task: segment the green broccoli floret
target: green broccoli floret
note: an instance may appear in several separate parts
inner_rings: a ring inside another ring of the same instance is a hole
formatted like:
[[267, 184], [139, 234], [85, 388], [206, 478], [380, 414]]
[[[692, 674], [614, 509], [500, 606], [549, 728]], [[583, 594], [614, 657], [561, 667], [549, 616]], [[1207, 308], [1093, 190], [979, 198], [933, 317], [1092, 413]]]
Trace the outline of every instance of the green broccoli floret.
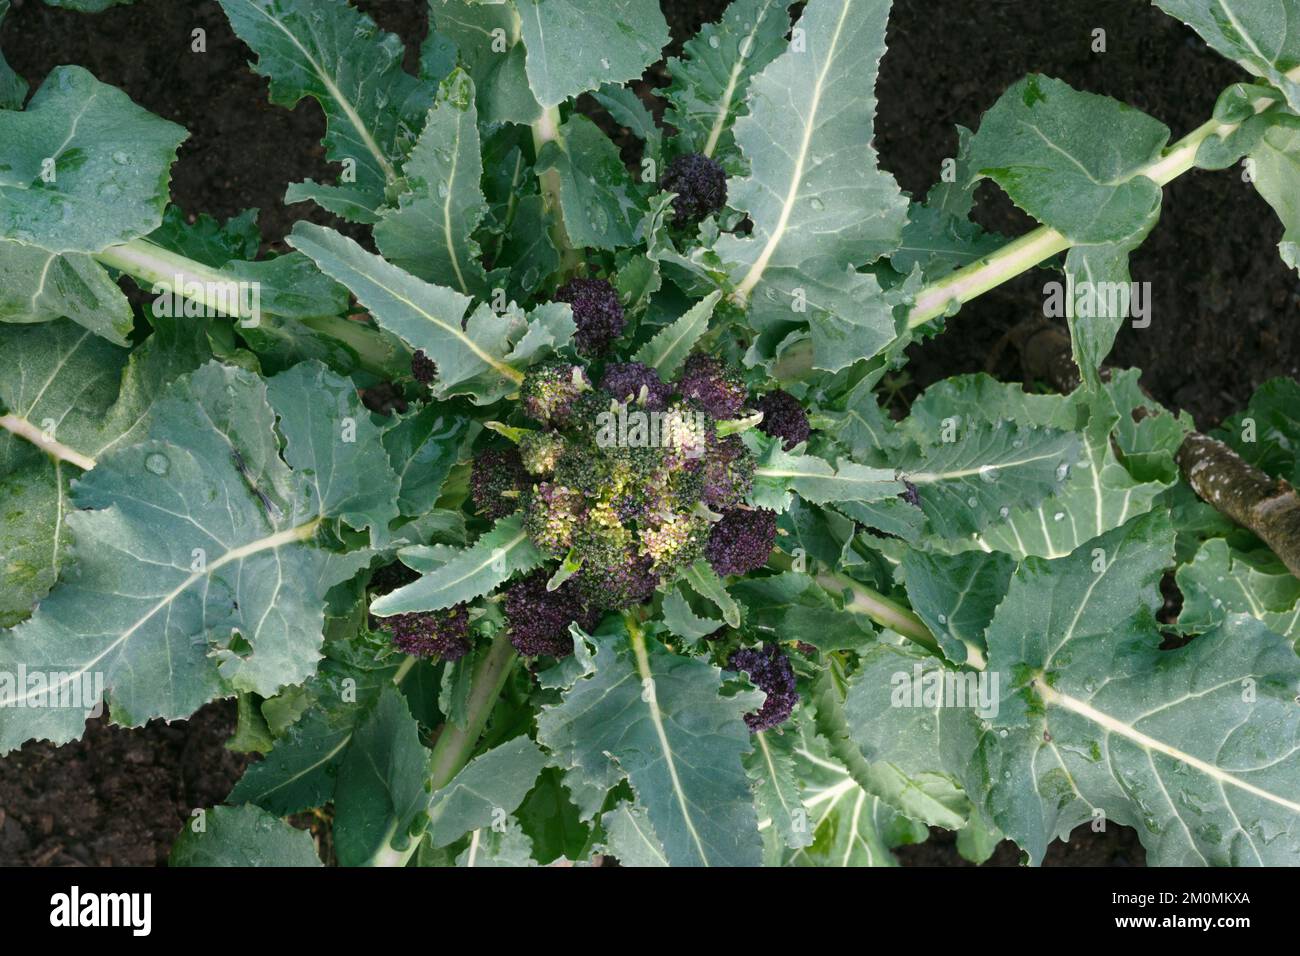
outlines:
[[564, 439], [558, 433], [529, 431], [521, 438], [518, 448], [524, 468], [531, 474], [538, 477], [547, 477], [553, 473], [565, 447]]

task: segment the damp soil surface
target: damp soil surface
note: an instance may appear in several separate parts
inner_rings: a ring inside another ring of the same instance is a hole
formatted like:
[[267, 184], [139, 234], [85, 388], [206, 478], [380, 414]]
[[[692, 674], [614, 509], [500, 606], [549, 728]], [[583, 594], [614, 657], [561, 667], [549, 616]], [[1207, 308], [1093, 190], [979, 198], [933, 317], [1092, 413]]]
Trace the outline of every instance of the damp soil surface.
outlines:
[[[878, 88], [877, 144], [884, 165], [910, 194], [923, 195], [956, 148], [956, 124], [972, 127], [1008, 85], [1033, 70], [1059, 77], [1077, 87], [1115, 96], [1161, 119], [1177, 137], [1207, 119], [1220, 90], [1245, 77], [1149, 4], [1115, 0], [896, 0]], [[92, 17], [50, 8], [36, 0], [16, 0], [0, 35], [8, 62], [35, 87], [56, 64], [79, 63], [148, 109], [185, 126], [191, 132], [173, 172], [172, 197], [185, 211], [225, 217], [256, 206], [268, 245], [275, 247], [300, 217], [331, 223], [329, 216], [307, 205], [283, 205], [286, 183], [331, 175], [321, 144], [324, 118], [311, 100], [291, 110], [269, 104], [267, 83], [246, 68], [251, 55], [233, 35], [213, 0], [145, 0]], [[1259, 383], [1276, 375], [1300, 376], [1300, 286], [1275, 253], [1282, 227], [1250, 185], [1233, 172], [1187, 174], [1166, 189], [1160, 225], [1133, 258], [1134, 279], [1151, 283], [1152, 325], [1121, 332], [1111, 362], [1142, 369], [1144, 385], [1159, 402], [1189, 411], [1205, 429], [1242, 406]], [[247, 760], [224, 747], [234, 729], [234, 705], [226, 701], [203, 708], [191, 720], [124, 731], [95, 720], [81, 741], [57, 748], [37, 742], [0, 761], [0, 865], [154, 865], [164, 862], [172, 840], [193, 808], [222, 802]], [[943, 335], [912, 350], [910, 394], [947, 375], [984, 370], [1014, 376], [1001, 345], [1008, 328], [1041, 314], [1044, 271], [1023, 276], [967, 305]], [[1113, 825], [1100, 834], [1084, 826], [1048, 851], [1047, 865], [1142, 865], [1145, 855], [1132, 830]], [[413, 49], [428, 28], [423, 0], [355, 0]], [[674, 32], [674, 52], [701, 22], [718, 18], [724, 3], [662, 0]], [[977, 217], [989, 229], [1016, 236], [1033, 225], [986, 183]], [[931, 842], [897, 852], [904, 865], [963, 865], [951, 835], [937, 830]], [[1016, 847], [1003, 842], [989, 863], [1017, 865]], [[665, 80], [662, 66], [649, 71], [641, 88], [646, 95]], [[200, 29], [206, 51], [192, 51]], [[1098, 30], [1104, 31], [1105, 52], [1097, 52]]]

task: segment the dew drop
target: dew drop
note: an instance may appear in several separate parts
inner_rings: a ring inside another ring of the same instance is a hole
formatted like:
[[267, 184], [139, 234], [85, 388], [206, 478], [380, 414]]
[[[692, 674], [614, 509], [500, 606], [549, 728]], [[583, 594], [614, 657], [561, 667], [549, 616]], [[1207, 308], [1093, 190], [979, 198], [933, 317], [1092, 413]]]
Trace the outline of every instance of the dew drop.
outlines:
[[127, 165], [130, 161], [129, 155], [123, 151], [119, 150], [113, 152], [111, 157], [114, 163], [121, 165]]
[[606, 58], [600, 58], [600, 64], [601, 68], [605, 70], [609, 70], [611, 65], [609, 60]]
[[[1000, 737], [1006, 738], [1009, 734], [1009, 731], [1005, 728], [1003, 728], [998, 731]], [[1009, 773], [1006, 775], [1009, 776]]]
[[1003, 506], [999, 508], [999, 516], [1005, 519], [1009, 516], [1010, 510], [1008, 506]]
[[940, 624], [947, 624], [947, 618], [945, 614], [939, 613], [937, 619]]
[[982, 480], [987, 483], [992, 483], [996, 481], [998, 476], [997, 468], [995, 466], [986, 464], [979, 469], [979, 475]]
[[144, 463], [146, 470], [157, 476], [165, 476], [170, 471], [170, 462], [166, 455], [159, 453], [151, 453], [146, 458]]
[[816, 211], [822, 211], [824, 208], [824, 203], [819, 197], [812, 197], [809, 201], [809, 205]]
[[709, 36], [708, 43], [711, 49], [718, 49], [720, 45], [720, 41], [718, 36], [716, 34]]
[[974, 496], [970, 496], [967, 500], [968, 507], [975, 508], [978, 503], [978, 499]]
[[1064, 512], [1056, 512], [1053, 516], [1053, 520], [1058, 522], [1064, 520], [1065, 516]]
[[1057, 467], [1055, 472], [1056, 480], [1061, 481], [1065, 479], [1069, 472], [1069, 464], [1062, 462]]

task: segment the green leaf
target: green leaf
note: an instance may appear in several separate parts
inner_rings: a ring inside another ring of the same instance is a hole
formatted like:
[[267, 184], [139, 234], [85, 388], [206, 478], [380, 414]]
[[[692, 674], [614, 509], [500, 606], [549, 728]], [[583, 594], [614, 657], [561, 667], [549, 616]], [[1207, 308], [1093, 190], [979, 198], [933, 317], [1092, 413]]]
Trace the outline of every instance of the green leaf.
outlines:
[[1169, 138], [1169, 130], [1161, 123], [1128, 106], [1104, 96], [1076, 91], [1062, 81], [1033, 73], [1010, 88], [985, 115], [971, 146], [971, 165], [976, 175], [992, 178], [1019, 207], [1077, 244], [1124, 243], [1142, 239], [1158, 217], [1162, 188], [1141, 171], [1159, 158]]
[[670, 41], [667, 25], [656, 0], [525, 0], [516, 4], [527, 54], [526, 71], [532, 91], [543, 107], [554, 107], [583, 92], [596, 89], [606, 82], [619, 83], [641, 77], [642, 72], [659, 58], [659, 51]]
[[[874, 89], [889, 7], [888, 0], [810, 0], [798, 23], [795, 42], [749, 83], [749, 114], [735, 121], [734, 136], [751, 169], [748, 177], [728, 181], [729, 204], [748, 214], [754, 228], [749, 236], [722, 235], [716, 245], [717, 255], [727, 265], [737, 301], [750, 303], [751, 322], [759, 326], [801, 320], [791, 306], [805, 296], [814, 316], [828, 325], [832, 341], [819, 346], [818, 367], [835, 370], [852, 359], [822, 355], [850, 330], [868, 321], [862, 308], [880, 292], [877, 282], [852, 270], [898, 248], [908, 206], [892, 176], [880, 170], [872, 143], [876, 99]], [[876, 309], [856, 358], [871, 357], [894, 337], [887, 310]]]
[[534, 785], [547, 760], [546, 756], [532, 740], [524, 734], [474, 758], [442, 789], [433, 795], [429, 811], [430, 817], [429, 834], [432, 846], [436, 848], [451, 844], [469, 831], [492, 827], [518, 808]]
[[574, 246], [611, 250], [633, 244], [637, 226], [645, 214], [645, 205], [613, 142], [587, 117], [574, 113], [560, 129], [558, 139], [545, 143], [537, 157], [536, 172], [556, 170], [560, 180], [560, 200], [567, 232]]
[[592, 828], [580, 819], [580, 812], [570, 796], [560, 771], [554, 767], [545, 767], [536, 783], [514, 815], [534, 845], [534, 857], [538, 863], [545, 865], [558, 859], [581, 860], [585, 857], [592, 842]]
[[708, 324], [721, 293], [715, 291], [693, 306], [679, 318], [659, 331], [634, 354], [633, 360], [658, 370], [664, 381], [672, 378], [701, 337], [708, 328]]
[[865, 867], [898, 865], [890, 849], [896, 846], [923, 842], [929, 834], [925, 826], [896, 812], [885, 801], [863, 789], [844, 765], [834, 757], [824, 740], [812, 732], [808, 721], [800, 721], [794, 752], [795, 768], [812, 838], [811, 843], [786, 854], [783, 860], [787, 866]]
[[915, 485], [922, 509], [936, 533], [947, 539], [977, 533], [1014, 508], [1037, 504], [1060, 487], [1079, 454], [1080, 441], [1076, 434], [1048, 428], [1023, 428], [1011, 422], [965, 429], [954, 441], [910, 448], [894, 458], [901, 479]]
[[513, 356], [529, 357], [527, 348], [558, 347], [573, 333], [571, 314], [566, 306], [538, 307], [545, 321], [530, 323], [515, 309], [498, 315], [484, 304], [465, 320], [471, 299], [451, 289], [430, 284], [392, 265], [335, 231], [300, 221], [288, 241], [311, 258], [326, 273], [347, 286], [381, 326], [401, 338], [410, 348], [423, 350], [436, 363], [439, 371], [432, 390], [439, 397], [467, 394], [483, 405], [516, 391], [524, 375], [509, 362]]
[[[346, 659], [326, 658], [306, 686], [308, 700], [305, 709], [291, 724], [280, 730], [276, 744], [263, 760], [249, 767], [230, 795], [230, 801], [254, 803], [275, 814], [285, 815], [324, 805], [332, 799], [341, 767], [359, 725], [372, 711], [383, 689], [390, 686], [398, 666], [394, 662], [378, 663], [369, 652]], [[270, 700], [262, 706], [266, 714]]]
[[[1284, 224], [1285, 231], [1279, 247], [1282, 258], [1290, 266], [1300, 272], [1300, 197], [1300, 141], [1300, 123], [1289, 123], [1270, 128], [1251, 152], [1256, 190], [1267, 200]], [[1300, 82], [1294, 86], [1300, 99]]]
[[0, 110], [0, 237], [55, 253], [94, 253], [150, 233], [160, 224], [166, 200], [170, 166], [187, 131], [142, 109], [118, 89], [99, 82], [89, 72], [75, 65], [53, 68], [22, 113]]
[[1221, 623], [1231, 614], [1250, 614], [1272, 631], [1300, 646], [1300, 583], [1268, 553], [1266, 559], [1234, 550], [1225, 539], [1216, 538], [1205, 542], [1197, 552], [1191, 562], [1180, 567], [1176, 574], [1177, 584], [1183, 596], [1183, 605], [1178, 618], [1179, 627], [1188, 630], [1204, 630]]
[[[21, 108], [27, 92], [28, 86], [25, 80], [14, 72], [0, 54], [0, 110], [16, 110]], [[0, 25], [10, 10], [10, 0], [0, 0]]]
[[[321, 523], [341, 516], [371, 518], [372, 502], [394, 496], [392, 475], [371, 464], [366, 474], [370, 490], [358, 495], [355, 483], [333, 469], [353, 471], [355, 450], [323, 450], [323, 430], [338, 427], [334, 409], [311, 408], [312, 397], [287, 387], [300, 376], [267, 384], [246, 371], [210, 363], [176, 382], [152, 408], [147, 428], [134, 445], [115, 448], [76, 484], [68, 526], [76, 544], [79, 574], [56, 587], [29, 619], [0, 640], [0, 665], [57, 674], [51, 687], [91, 687], [89, 708], [105, 688], [114, 721], [130, 727], [154, 717], [184, 718], [209, 700], [241, 690], [268, 696], [311, 675], [321, 652], [324, 596], [332, 585], [353, 575], [370, 559], [367, 551], [338, 555], [312, 546]], [[63, 741], [75, 737], [85, 719], [85, 707], [14, 708], [0, 710], [0, 747], [9, 749], [34, 736]], [[355, 426], [358, 447], [380, 450], [377, 433], [354, 391], [322, 373], [318, 379], [337, 395]], [[281, 459], [276, 427], [277, 412], [288, 459], [307, 469], [294, 470]], [[293, 396], [273, 410], [267, 396], [284, 399], [286, 390]]]
[[543, 706], [538, 718], [538, 739], [580, 780], [605, 787], [615, 764], [627, 777], [672, 865], [757, 865], [761, 849], [749, 786], [740, 758], [751, 748], [749, 731], [740, 717], [758, 704], [756, 693], [722, 697], [721, 671], [703, 661], [674, 654], [638, 629], [630, 634], [620, 624], [593, 636], [596, 649], [595, 674], [577, 681], [558, 704]]
[[254, 806], [218, 806], [205, 811], [204, 831], [194, 832], [194, 822], [186, 826], [173, 845], [168, 861], [170, 867], [317, 867], [322, 866], [310, 832], [300, 830]]
[[412, 838], [417, 838], [428, 820], [424, 817], [429, 805], [429, 752], [420, 742], [417, 724], [398, 689], [390, 686], [384, 688], [374, 709], [354, 732], [346, 757], [340, 765], [334, 799], [333, 840], [340, 865], [349, 866], [389, 863], [397, 858]]
[[[174, 321], [157, 318], [157, 330], [129, 355], [65, 319], [38, 328], [0, 328], [0, 406], [7, 412], [6, 423], [26, 422], [91, 462], [114, 448], [140, 440], [150, 410], [166, 383], [210, 357], [204, 322], [197, 320]], [[52, 458], [7, 430], [0, 433], [0, 490], [10, 496], [0, 519], [0, 626], [12, 626], [27, 615], [34, 603], [50, 591], [64, 564], [71, 544], [66, 518], [74, 509], [69, 481], [82, 470], [76, 464]]]
[[62, 255], [10, 241], [0, 241], [0, 322], [19, 323], [40, 323], [66, 316], [85, 328], [119, 345], [127, 345], [133, 321], [130, 303], [104, 267], [87, 255], [76, 253]]
[[685, 57], [668, 59], [666, 67], [673, 82], [664, 93], [670, 104], [664, 121], [678, 130], [678, 141], [685, 152], [702, 153], [730, 167], [739, 158], [731, 131], [736, 118], [745, 112], [749, 81], [784, 50], [789, 26], [789, 0], [733, 0], [718, 23], [707, 23], [683, 45]]
[[683, 595], [680, 587], [674, 587], [663, 599], [661, 612], [664, 625], [676, 636], [692, 641], [699, 640], [715, 632], [726, 623], [721, 620], [702, 617], [695, 613], [687, 599]]
[[843, 459], [834, 466], [818, 457], [784, 451], [781, 440], [751, 430], [743, 433], [742, 439], [758, 459], [753, 486], [748, 501], [755, 506], [781, 511], [788, 510], [796, 494], [808, 501], [819, 504], [834, 502], [870, 502], [892, 497], [903, 491], [903, 485], [895, 480], [893, 470], [863, 466]]
[[1292, 112], [1300, 112], [1300, 79], [1296, 78], [1294, 68], [1300, 61], [1300, 25], [1293, 0], [1153, 0], [1156, 6], [1192, 27], [1217, 52], [1236, 62], [1254, 75], [1264, 78], [1284, 93]]
[[491, 591], [518, 572], [530, 570], [542, 564], [546, 558], [529, 540], [518, 514], [501, 519], [469, 548], [452, 548], [444, 545], [410, 547], [401, 552], [403, 559], [424, 557], [434, 560], [438, 566], [418, 580], [378, 598], [371, 606], [371, 613], [380, 616], [448, 608]]
[[[542, 111], [530, 88], [525, 69], [526, 52], [516, 22], [514, 5], [507, 3], [480, 3], [475, 0], [443, 0], [437, 4], [430, 4], [430, 15], [437, 32], [454, 42], [459, 52], [461, 62], [468, 70], [474, 82], [477, 98], [477, 108], [483, 123], [507, 123], [529, 124], [537, 120]], [[506, 46], [504, 51], [497, 48], [503, 42]]]
[[528, 867], [537, 865], [533, 858], [533, 846], [530, 838], [514, 818], [507, 818], [501, 829], [476, 829], [471, 835], [468, 846], [456, 858], [455, 865], [459, 867]]
[[950, 660], [959, 664], [984, 658], [984, 632], [1006, 592], [1015, 564], [1014, 558], [1001, 553], [967, 552], [955, 555], [932, 554], [909, 549], [903, 558], [902, 569], [912, 610], [923, 620]]
[[654, 832], [646, 811], [635, 803], [624, 801], [601, 816], [601, 826], [606, 835], [605, 851], [617, 859], [621, 865], [629, 867], [666, 867], [670, 865], [662, 843]]
[[419, 517], [433, 509], [448, 475], [458, 459], [468, 422], [447, 412], [437, 404], [429, 403], [413, 414], [402, 419], [385, 432], [382, 440], [399, 483], [398, 507], [403, 516]]
[[810, 644], [824, 652], [859, 649], [870, 642], [874, 630], [859, 616], [845, 612], [810, 575], [792, 571], [776, 575], [744, 578], [732, 585], [733, 592], [745, 607], [747, 628], [773, 641], [796, 639]]
[[794, 734], [759, 731], [753, 734], [755, 748], [745, 759], [745, 765], [754, 789], [756, 807], [760, 816], [760, 829], [766, 824], [775, 828], [786, 847], [793, 849], [808, 846], [814, 839], [807, 812], [800, 798], [798, 782], [795, 775], [794, 751], [796, 744]]
[[1113, 243], [1091, 246], [1077, 246], [1068, 252], [1065, 263], [1066, 279], [1064, 298], [1065, 314], [1069, 324], [1073, 355], [1084, 383], [1093, 390], [1102, 387], [1098, 370], [1111, 350], [1116, 336], [1130, 314], [1131, 284], [1129, 257], [1136, 243]]
[[382, 210], [373, 231], [376, 245], [388, 261], [429, 282], [452, 288], [470, 296], [487, 297], [488, 279], [479, 260], [480, 248], [472, 236], [487, 210], [480, 183], [483, 173], [473, 83], [464, 71], [457, 69], [442, 83], [419, 138], [402, 170], [406, 186], [396, 205]]
[[1294, 485], [1300, 485], [1300, 384], [1290, 378], [1279, 377], [1267, 381], [1258, 387], [1245, 410], [1224, 422], [1213, 436], [1222, 439], [1249, 463], [1273, 476], [1284, 478]]
[[733, 628], [740, 626], [740, 608], [728, 592], [724, 583], [706, 560], [702, 558], [695, 561], [683, 574], [683, 579], [702, 597], [709, 601], [721, 612], [726, 623]]
[[377, 29], [374, 21], [343, 0], [220, 0], [234, 32], [258, 54], [254, 69], [270, 80], [270, 101], [290, 109], [306, 96], [317, 100], [326, 116], [325, 153], [331, 161], [345, 165], [338, 185], [319, 184], [310, 180], [291, 186], [286, 202], [312, 199], [333, 213], [356, 222], [374, 222], [387, 188], [398, 180], [397, 170], [410, 148], [434, 94], [434, 84], [415, 79], [401, 69], [404, 47], [398, 37]]
[[992, 820], [1038, 863], [1052, 837], [1062, 837], [1100, 810], [1108, 820], [1137, 828], [1153, 865], [1280, 865], [1300, 852], [1300, 753], [1295, 699], [1300, 662], [1290, 644], [1250, 618], [1237, 615], [1183, 647], [1163, 652], [1154, 613], [1163, 603], [1158, 584], [1173, 554], [1173, 531], [1163, 513], [1139, 517], [1060, 560], [1025, 559], [988, 631], [989, 670], [1002, 676], [1000, 708], [971, 765], [972, 791], [981, 793]]

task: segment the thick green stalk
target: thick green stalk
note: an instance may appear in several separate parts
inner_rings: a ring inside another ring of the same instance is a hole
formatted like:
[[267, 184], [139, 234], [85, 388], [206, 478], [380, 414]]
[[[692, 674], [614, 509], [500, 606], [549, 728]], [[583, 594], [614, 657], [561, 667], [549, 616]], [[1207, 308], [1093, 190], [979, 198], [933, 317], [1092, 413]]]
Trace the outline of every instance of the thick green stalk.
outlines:
[[816, 574], [816, 580], [821, 586], [834, 593], [848, 592], [850, 596], [844, 609], [852, 613], [861, 614], [907, 638], [937, 656], [942, 655], [937, 641], [922, 620], [910, 610], [880, 594], [866, 585], [838, 572], [826, 571]]
[[[558, 170], [554, 167], [538, 172], [538, 180], [545, 207], [551, 215], [551, 238], [562, 259], [558, 270], [562, 276], [570, 272], [580, 263], [577, 251], [573, 248], [565, 226], [561, 196], [561, 181]], [[531, 125], [535, 156], [540, 158], [543, 148], [550, 142], [562, 147], [563, 141], [559, 132], [561, 121], [558, 107], [543, 109], [541, 117]]]
[[506, 630], [502, 629], [493, 641], [487, 653], [476, 665], [471, 680], [471, 687], [466, 709], [466, 722], [463, 728], [450, 721], [445, 724], [432, 751], [430, 778], [433, 791], [440, 789], [450, 782], [469, 760], [506, 681], [517, 659], [517, 655]]
[[[953, 304], [963, 304], [1071, 247], [1072, 243], [1057, 230], [1041, 226], [992, 253], [921, 289], [909, 311], [908, 328], [915, 328], [946, 313]], [[1162, 187], [1194, 167], [1196, 154], [1201, 144], [1211, 136], [1226, 137], [1240, 127], [1240, 123], [1224, 123], [1211, 119], [1188, 134], [1164, 152], [1160, 158], [1137, 171], [1134, 175], [1145, 175]], [[1253, 104], [1258, 113], [1277, 102], [1269, 98], [1261, 98]], [[1300, 80], [1300, 67], [1287, 75]]]

